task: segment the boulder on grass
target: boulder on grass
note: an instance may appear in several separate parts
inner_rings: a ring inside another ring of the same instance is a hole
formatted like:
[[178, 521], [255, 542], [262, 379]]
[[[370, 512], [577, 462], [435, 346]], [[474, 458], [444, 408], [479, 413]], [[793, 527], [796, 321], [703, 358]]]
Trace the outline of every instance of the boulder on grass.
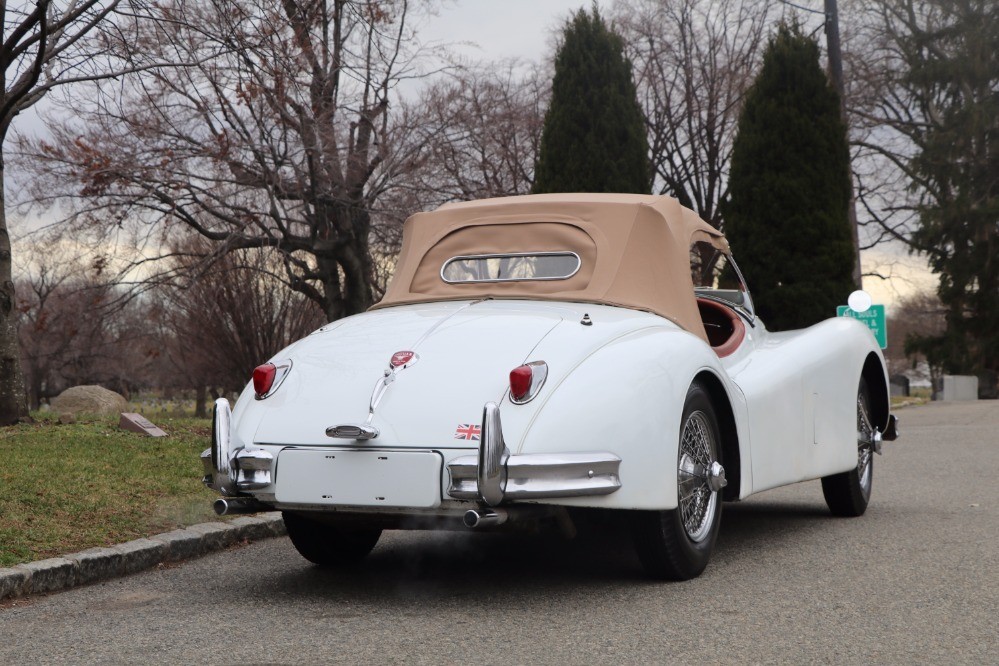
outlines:
[[60, 414], [71, 414], [75, 416], [85, 413], [104, 416], [117, 415], [127, 409], [127, 402], [124, 397], [117, 393], [96, 385], [83, 385], [69, 388], [50, 401], [53, 412]]

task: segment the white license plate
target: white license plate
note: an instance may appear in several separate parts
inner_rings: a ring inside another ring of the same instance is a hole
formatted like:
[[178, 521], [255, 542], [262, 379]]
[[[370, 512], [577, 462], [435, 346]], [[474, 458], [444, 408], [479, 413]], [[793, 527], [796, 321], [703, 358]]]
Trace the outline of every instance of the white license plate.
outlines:
[[441, 499], [441, 474], [443, 459], [439, 454], [428, 451], [364, 451], [285, 449], [278, 456], [276, 475], [276, 501], [288, 503], [391, 507], [432, 508], [439, 506]]

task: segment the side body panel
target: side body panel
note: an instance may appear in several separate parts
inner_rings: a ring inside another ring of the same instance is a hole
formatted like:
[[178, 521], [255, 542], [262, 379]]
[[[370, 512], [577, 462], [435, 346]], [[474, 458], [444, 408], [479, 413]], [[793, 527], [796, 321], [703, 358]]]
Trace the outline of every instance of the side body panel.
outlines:
[[750, 433], [753, 441], [753, 492], [849, 470], [857, 465], [856, 398], [861, 374], [867, 354], [880, 352], [869, 330], [858, 322], [844, 317], [825, 321], [807, 329], [782, 333], [759, 332], [754, 351], [727, 369], [745, 396], [748, 404]]

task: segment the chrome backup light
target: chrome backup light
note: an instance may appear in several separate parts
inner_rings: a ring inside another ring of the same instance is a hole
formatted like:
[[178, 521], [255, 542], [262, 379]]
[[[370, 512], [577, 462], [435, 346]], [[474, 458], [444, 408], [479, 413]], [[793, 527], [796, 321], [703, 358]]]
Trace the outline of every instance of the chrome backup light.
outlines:
[[256, 399], [261, 400], [266, 398], [273, 394], [280, 386], [290, 371], [293, 363], [289, 360], [275, 360], [259, 366], [253, 370], [252, 380]]
[[538, 393], [544, 384], [548, 373], [548, 365], [543, 361], [535, 361], [519, 366], [510, 372], [510, 400], [516, 404], [524, 404], [532, 400]]

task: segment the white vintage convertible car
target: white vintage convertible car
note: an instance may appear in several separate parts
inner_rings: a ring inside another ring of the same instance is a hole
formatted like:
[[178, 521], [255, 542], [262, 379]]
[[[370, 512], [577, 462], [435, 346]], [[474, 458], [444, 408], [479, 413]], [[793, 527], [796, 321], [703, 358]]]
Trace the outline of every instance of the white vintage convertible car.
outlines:
[[345, 565], [367, 556], [384, 529], [572, 529], [574, 519], [600, 513], [630, 530], [643, 566], [655, 578], [688, 579], [704, 571], [719, 530], [723, 503], [786, 484], [819, 478], [832, 514], [854, 516], [864, 513], [871, 494], [873, 455], [894, 433], [883, 357], [870, 331], [854, 319], [833, 318], [798, 332], [770, 333], [754, 313], [752, 301], [722, 235], [672, 198], [635, 195], [564, 194], [515, 197], [453, 204], [409, 218], [395, 274], [383, 300], [367, 312], [328, 324], [259, 366], [231, 412], [225, 399], [216, 402], [212, 446], [203, 455], [205, 483], [224, 495], [214, 505], [219, 514], [282, 510], [291, 540], [304, 557], [319, 565]]

